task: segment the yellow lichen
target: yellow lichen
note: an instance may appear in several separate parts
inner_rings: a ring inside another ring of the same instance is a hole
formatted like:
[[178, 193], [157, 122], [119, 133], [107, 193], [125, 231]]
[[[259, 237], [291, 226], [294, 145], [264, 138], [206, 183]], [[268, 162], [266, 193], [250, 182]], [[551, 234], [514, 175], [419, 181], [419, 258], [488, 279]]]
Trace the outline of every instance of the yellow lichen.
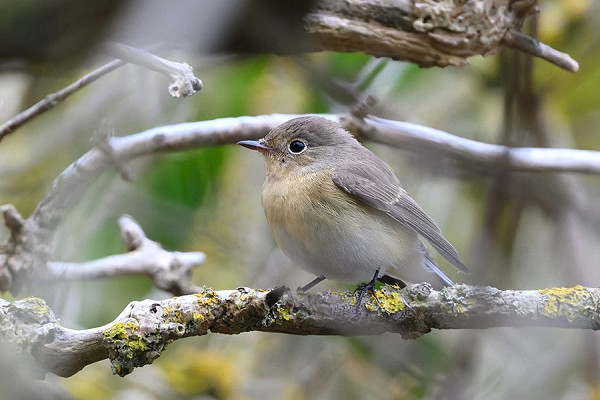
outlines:
[[465, 306], [459, 303], [455, 305], [454, 311], [461, 314], [465, 312], [468, 309]]
[[205, 321], [205, 317], [200, 313], [193, 313], [192, 317], [194, 322], [199, 322], [201, 323]]
[[278, 307], [277, 310], [277, 311], [283, 320], [289, 321], [290, 319], [290, 314], [288, 309], [282, 307]]
[[195, 294], [198, 300], [198, 303], [203, 306], [209, 306], [217, 304], [219, 304], [220, 300], [219, 302], [218, 294], [214, 291], [210, 289]]
[[180, 309], [177, 309], [174, 313], [174, 317], [175, 317], [174, 321], [177, 322], [181, 323], [185, 322], [184, 319], [185, 316]]
[[128, 321], [124, 323], [121, 322], [113, 324], [111, 327], [104, 331], [104, 337], [111, 342], [120, 342], [126, 345], [130, 350], [139, 350], [143, 351], [147, 349], [147, 345], [144, 343], [141, 335], [136, 333], [139, 331], [139, 325], [133, 321]]
[[[133, 335], [127, 344], [130, 350], [135, 351], [146, 351], [148, 348], [147, 344], [145, 343], [140, 335]], [[128, 356], [131, 359], [130, 354], [132, 356], [131, 352]]]
[[127, 332], [125, 328], [125, 324], [121, 322], [112, 325], [111, 327], [104, 331], [104, 335], [106, 339], [114, 340], [117, 339], [123, 339], [127, 337]]
[[398, 292], [387, 287], [384, 286], [375, 292], [375, 296], [378, 305], [380, 309], [388, 314], [394, 314], [404, 309], [405, 305], [398, 293]]
[[26, 300], [30, 306], [29, 309], [34, 312], [37, 316], [46, 318], [52, 316], [52, 312], [44, 300], [34, 297], [28, 297]]
[[584, 287], [578, 285], [571, 288], [550, 288], [538, 290], [540, 293], [548, 297], [544, 302], [544, 312], [547, 316], [554, 317], [564, 317], [571, 322], [575, 318], [587, 312], [594, 312], [597, 308], [597, 299]]
[[124, 328], [132, 333], [134, 333], [139, 330], [139, 325], [136, 323], [132, 321], [129, 321], [125, 323]]

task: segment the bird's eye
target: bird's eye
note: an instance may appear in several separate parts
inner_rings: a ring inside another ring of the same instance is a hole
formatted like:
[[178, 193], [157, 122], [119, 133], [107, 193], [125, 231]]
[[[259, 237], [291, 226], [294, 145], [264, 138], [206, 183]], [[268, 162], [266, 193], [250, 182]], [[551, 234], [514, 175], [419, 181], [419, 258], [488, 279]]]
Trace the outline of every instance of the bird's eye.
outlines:
[[297, 139], [290, 142], [288, 147], [290, 152], [295, 154], [299, 154], [306, 150], [307, 146], [306, 145], [303, 141]]

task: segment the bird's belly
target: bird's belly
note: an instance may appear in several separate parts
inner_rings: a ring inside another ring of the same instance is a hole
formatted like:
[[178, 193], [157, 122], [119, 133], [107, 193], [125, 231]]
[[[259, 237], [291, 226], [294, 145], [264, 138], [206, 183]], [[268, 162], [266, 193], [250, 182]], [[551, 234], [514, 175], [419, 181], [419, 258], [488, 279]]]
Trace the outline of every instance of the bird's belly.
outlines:
[[423, 269], [422, 255], [418, 250], [418, 238], [415, 232], [395, 221], [385, 214], [352, 199], [343, 197], [347, 195], [335, 187], [334, 195], [341, 197], [332, 202], [327, 200], [299, 195], [284, 197], [264, 198], [266, 213], [274, 238], [285, 254], [306, 270], [316, 275], [323, 275], [329, 279], [351, 282], [370, 280], [378, 268], [382, 275], [388, 267], [394, 266], [402, 271], [416, 268]]

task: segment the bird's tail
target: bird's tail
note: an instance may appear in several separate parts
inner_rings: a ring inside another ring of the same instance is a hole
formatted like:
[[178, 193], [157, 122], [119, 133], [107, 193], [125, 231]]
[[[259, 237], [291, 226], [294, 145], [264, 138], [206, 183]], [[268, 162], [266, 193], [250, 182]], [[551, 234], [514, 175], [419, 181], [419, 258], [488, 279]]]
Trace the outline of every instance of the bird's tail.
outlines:
[[455, 284], [436, 264], [432, 259], [430, 259], [429, 255], [425, 255], [425, 266], [432, 271], [437, 275], [449, 286], [454, 286]]
[[445, 282], [449, 286], [454, 286], [455, 284], [438, 266], [435, 262], [431, 257], [429, 253], [423, 243], [421, 242], [419, 250], [422, 252], [425, 264], [425, 267], [433, 272]]

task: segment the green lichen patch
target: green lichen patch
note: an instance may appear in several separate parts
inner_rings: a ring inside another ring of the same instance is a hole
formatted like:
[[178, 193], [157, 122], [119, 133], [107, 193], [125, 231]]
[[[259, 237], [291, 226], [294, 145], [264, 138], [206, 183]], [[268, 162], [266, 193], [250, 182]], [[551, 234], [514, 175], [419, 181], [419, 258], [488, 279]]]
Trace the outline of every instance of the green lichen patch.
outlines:
[[546, 316], [553, 318], [564, 317], [570, 322], [583, 317], [587, 318], [592, 317], [597, 320], [598, 298], [584, 287], [578, 285], [571, 288], [550, 288], [538, 290], [540, 293], [547, 296], [543, 303], [542, 313]]

